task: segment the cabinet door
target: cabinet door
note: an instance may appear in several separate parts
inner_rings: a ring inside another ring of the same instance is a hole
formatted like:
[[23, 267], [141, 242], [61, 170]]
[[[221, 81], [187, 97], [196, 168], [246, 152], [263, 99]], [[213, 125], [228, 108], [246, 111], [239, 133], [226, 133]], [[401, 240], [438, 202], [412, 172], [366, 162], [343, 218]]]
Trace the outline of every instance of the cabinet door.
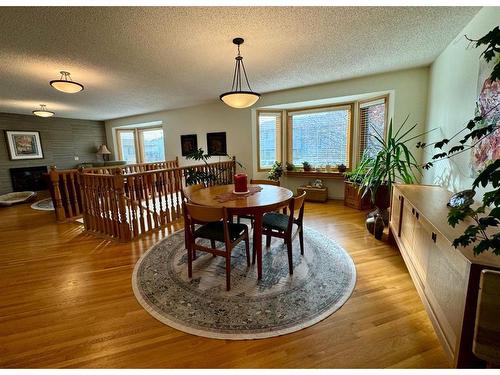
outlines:
[[438, 233], [431, 233], [431, 240], [434, 246], [429, 250], [426, 277], [426, 283], [425, 294], [439, 323], [451, 352], [454, 353], [456, 348], [457, 340], [460, 334], [464, 310], [466, 293], [470, 269], [470, 265], [466, 259], [445, 239]]
[[403, 198], [398, 189], [395, 186], [393, 189], [391, 203], [391, 209], [390, 222], [396, 236], [400, 236], [401, 205], [403, 200]]
[[417, 210], [415, 213], [414, 218], [413, 249], [409, 253], [413, 266], [419, 277], [422, 284], [425, 284], [429, 254], [435, 246], [434, 242], [432, 240], [432, 227], [427, 223], [425, 219], [421, 217]]
[[403, 244], [407, 252], [411, 251], [413, 246], [414, 228], [414, 214], [415, 210], [411, 204], [407, 200], [403, 200], [403, 208], [401, 212], [401, 222], [400, 237]]

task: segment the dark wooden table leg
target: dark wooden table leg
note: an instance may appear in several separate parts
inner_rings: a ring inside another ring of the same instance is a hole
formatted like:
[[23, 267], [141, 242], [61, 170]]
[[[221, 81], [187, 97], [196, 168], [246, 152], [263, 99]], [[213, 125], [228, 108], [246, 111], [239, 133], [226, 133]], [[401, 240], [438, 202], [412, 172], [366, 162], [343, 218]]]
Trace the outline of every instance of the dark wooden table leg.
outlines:
[[254, 235], [253, 242], [254, 250], [256, 253], [257, 258], [258, 280], [262, 279], [262, 217], [262, 213], [256, 213], [254, 217], [255, 218], [254, 229]]

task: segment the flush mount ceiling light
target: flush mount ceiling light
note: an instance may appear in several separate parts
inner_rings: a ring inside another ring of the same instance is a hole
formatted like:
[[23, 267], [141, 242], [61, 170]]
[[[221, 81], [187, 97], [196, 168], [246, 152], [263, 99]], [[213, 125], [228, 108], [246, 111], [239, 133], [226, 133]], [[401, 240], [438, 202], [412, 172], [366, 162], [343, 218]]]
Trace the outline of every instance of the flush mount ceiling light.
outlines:
[[47, 110], [45, 104], [40, 104], [40, 109], [39, 109], [32, 111], [33, 115], [41, 117], [51, 117], [55, 115], [55, 113]]
[[84, 90], [84, 86], [81, 84], [72, 80], [70, 73], [65, 71], [60, 71], [61, 76], [60, 79], [50, 81], [50, 85], [57, 90], [62, 92], [69, 93], [76, 93]]
[[[224, 93], [220, 95], [220, 100], [229, 106], [236, 108], [247, 108], [254, 104], [260, 98], [260, 94], [253, 92], [249, 84], [249, 83], [243, 61], [243, 58], [240, 54], [240, 45], [244, 43], [244, 38], [233, 38], [233, 43], [237, 45], [238, 50], [238, 54], [235, 60], [236, 60], [231, 91]], [[241, 69], [243, 69], [243, 74], [248, 90], [242, 90], [242, 76]]]

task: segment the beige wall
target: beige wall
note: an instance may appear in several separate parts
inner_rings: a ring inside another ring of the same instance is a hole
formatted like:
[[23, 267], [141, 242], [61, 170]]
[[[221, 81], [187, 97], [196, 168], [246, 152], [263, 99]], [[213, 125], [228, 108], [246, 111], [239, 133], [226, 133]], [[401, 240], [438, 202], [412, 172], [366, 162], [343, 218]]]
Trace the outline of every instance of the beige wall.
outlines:
[[[113, 127], [162, 120], [166, 138], [166, 153], [167, 159], [180, 155], [180, 134], [198, 133], [198, 145], [206, 150], [206, 132], [227, 131], [228, 153], [235, 156], [247, 167], [247, 174], [265, 178], [265, 173], [261, 174], [256, 173], [255, 132], [255, 109], [231, 109], [219, 101], [215, 101], [209, 104], [107, 121], [106, 126], [108, 140], [114, 139]], [[418, 131], [425, 129], [425, 122], [427, 98], [428, 68], [422, 67], [347, 80], [265, 94], [257, 105], [261, 107], [298, 102], [356, 95], [374, 92], [391, 92], [390, 106], [389, 111], [394, 117], [395, 124], [399, 124], [410, 114], [410, 124], [418, 123]], [[343, 181], [331, 180], [328, 183], [330, 197], [342, 199], [343, 195]], [[294, 189], [299, 185], [306, 183], [310, 179], [300, 178], [284, 178], [282, 184]], [[113, 152], [115, 146], [108, 141]], [[181, 164], [187, 162], [181, 157]]]
[[[475, 103], [477, 94], [479, 55], [485, 48], [473, 48], [465, 38], [464, 35], [474, 39], [480, 38], [497, 25], [500, 18], [500, 8], [486, 7], [481, 10], [440, 55], [431, 66], [430, 74], [427, 125], [429, 129], [438, 128], [436, 132], [430, 133], [426, 141], [430, 142], [450, 137], [465, 126], [468, 121], [474, 117]], [[473, 180], [470, 176], [470, 166], [471, 156], [468, 151], [449, 160], [436, 163], [435, 167], [424, 173], [424, 182], [430, 184], [439, 184], [454, 192], [470, 188]], [[424, 161], [430, 161], [434, 154], [434, 150], [427, 150], [424, 155]]]

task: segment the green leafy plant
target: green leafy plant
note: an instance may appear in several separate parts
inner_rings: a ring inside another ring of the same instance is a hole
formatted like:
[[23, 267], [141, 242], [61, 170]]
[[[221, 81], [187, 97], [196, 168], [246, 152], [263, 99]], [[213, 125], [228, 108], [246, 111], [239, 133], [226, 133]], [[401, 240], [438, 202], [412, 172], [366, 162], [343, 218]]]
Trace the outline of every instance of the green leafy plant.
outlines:
[[421, 169], [419, 164], [407, 145], [407, 143], [426, 134], [412, 135], [417, 125], [417, 123], [403, 132], [403, 128], [409, 118], [408, 116], [394, 134], [393, 129], [392, 119], [388, 128], [387, 140], [375, 129], [374, 137], [378, 145], [379, 150], [374, 159], [364, 155], [356, 170], [355, 174], [350, 174], [350, 178], [360, 182], [360, 188], [364, 191], [363, 196], [370, 190], [372, 199], [375, 202], [377, 192], [381, 187], [385, 187], [389, 196], [393, 184], [399, 181], [408, 184], [412, 184], [417, 182], [416, 172], [421, 173]]
[[292, 163], [286, 162], [286, 170], [289, 171], [293, 171], [295, 168], [294, 164]]
[[268, 180], [279, 181], [283, 173], [283, 167], [282, 162], [275, 161], [268, 174]]
[[[224, 176], [226, 171], [230, 169], [232, 174], [232, 168], [228, 167], [219, 167], [214, 168], [206, 168], [206, 170], [195, 168], [197, 167], [189, 167], [185, 169], [184, 173], [185, 175], [186, 185], [201, 184], [208, 186], [212, 184], [217, 184], [222, 183], [222, 176]], [[199, 148], [186, 156], [186, 158], [197, 161], [202, 161], [207, 167], [209, 164], [209, 160], [211, 156], [205, 153], [203, 149]], [[241, 168], [245, 169], [242, 164], [235, 160], [236, 164]], [[225, 155], [226, 157], [231, 158], [229, 155]]]
[[305, 171], [310, 171], [312, 169], [312, 165], [309, 162], [305, 161], [303, 162], [302, 163], [304, 172]]
[[[464, 247], [474, 244], [473, 250], [476, 255], [486, 251], [492, 251], [495, 255], [500, 255], [500, 233], [497, 228], [500, 223], [500, 158], [493, 161], [482, 170], [472, 184], [472, 190], [476, 191], [479, 186], [486, 188], [490, 186], [493, 188], [483, 195], [482, 204], [474, 210], [471, 203], [450, 209], [448, 216], [448, 223], [454, 228], [458, 223], [468, 220], [474, 222], [466, 228], [463, 234], [454, 240], [453, 244], [456, 248], [460, 246]], [[500, 122], [484, 125], [484, 120], [491, 111], [497, 110], [500, 103], [494, 103], [485, 114], [478, 112], [476, 116], [468, 121], [459, 131], [452, 136], [430, 144], [420, 143], [416, 147], [425, 148], [433, 147], [438, 150], [431, 160], [423, 165], [423, 169], [431, 169], [437, 162], [455, 157], [460, 154], [471, 150], [484, 139], [500, 132]], [[500, 30], [498, 26], [479, 39], [475, 40], [467, 38], [471, 43], [475, 43], [475, 47], [487, 46], [480, 56], [487, 62], [496, 61], [489, 78], [491, 82], [500, 81]], [[462, 134], [461, 138], [451, 143], [455, 139]]]
[[368, 169], [372, 166], [374, 159], [372, 158], [365, 152], [362, 156], [360, 163], [352, 170], [344, 174], [344, 178], [345, 180], [356, 184], [361, 185], [361, 184]]

